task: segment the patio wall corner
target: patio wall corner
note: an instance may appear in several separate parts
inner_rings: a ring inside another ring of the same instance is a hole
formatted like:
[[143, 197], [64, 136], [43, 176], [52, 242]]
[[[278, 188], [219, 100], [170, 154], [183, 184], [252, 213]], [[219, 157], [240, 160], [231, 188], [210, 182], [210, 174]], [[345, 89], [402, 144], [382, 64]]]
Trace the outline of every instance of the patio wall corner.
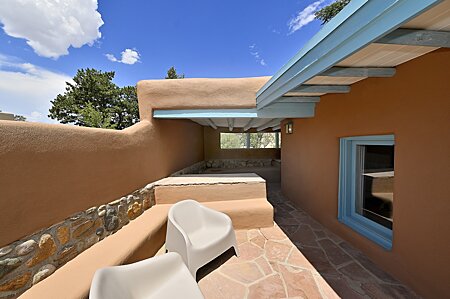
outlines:
[[[291, 200], [328, 228], [361, 250], [373, 261], [383, 269], [411, 287], [422, 296], [432, 298], [442, 298], [448, 296], [448, 279], [450, 262], [448, 230], [450, 226], [449, 210], [450, 176], [450, 160], [448, 154], [450, 146], [450, 85], [448, 73], [450, 66], [450, 49], [440, 49], [398, 66], [396, 75], [391, 78], [370, 78], [352, 85], [352, 91], [347, 94], [332, 94], [323, 96], [317, 107], [316, 116], [310, 119], [293, 119], [294, 133], [289, 135], [283, 134], [282, 161], [282, 192]], [[393, 221], [393, 248], [388, 251], [338, 221], [339, 143], [340, 137], [376, 135], [394, 134], [395, 138], [395, 169]]]

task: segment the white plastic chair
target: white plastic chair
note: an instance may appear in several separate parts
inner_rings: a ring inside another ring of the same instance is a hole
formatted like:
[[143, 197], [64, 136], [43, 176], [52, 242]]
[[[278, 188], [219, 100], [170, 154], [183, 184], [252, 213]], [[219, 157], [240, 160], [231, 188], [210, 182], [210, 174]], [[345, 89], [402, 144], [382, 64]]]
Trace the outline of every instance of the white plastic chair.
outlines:
[[174, 252], [165, 254], [127, 265], [103, 268], [96, 271], [91, 286], [89, 299], [128, 299], [147, 298], [151, 299], [162, 298], [204, 298], [196, 282], [191, 275], [180, 256]]
[[230, 217], [225, 214], [206, 207], [194, 200], [183, 200], [173, 205], [169, 210], [168, 217], [166, 240], [166, 249], [170, 252], [176, 252], [180, 254], [195, 279], [197, 270], [223, 253], [231, 247], [233, 247], [237, 256], [239, 255], [235, 234]]

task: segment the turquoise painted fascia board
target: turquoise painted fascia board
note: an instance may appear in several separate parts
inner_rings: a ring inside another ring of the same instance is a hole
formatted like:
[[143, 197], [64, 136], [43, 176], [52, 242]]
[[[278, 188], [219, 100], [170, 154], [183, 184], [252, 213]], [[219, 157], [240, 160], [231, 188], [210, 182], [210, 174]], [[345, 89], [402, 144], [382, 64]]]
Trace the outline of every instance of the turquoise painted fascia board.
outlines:
[[259, 110], [257, 112], [259, 118], [303, 118], [314, 117], [315, 111], [315, 103], [308, 103], [275, 103], [269, 106]]
[[360, 215], [355, 212], [356, 187], [355, 183], [356, 179], [356, 145], [395, 145], [395, 135], [372, 135], [370, 136], [358, 136], [342, 138], [340, 140], [339, 180], [338, 203], [338, 220], [349, 227], [387, 250], [392, 250], [393, 231], [375, 222]]
[[443, 0], [423, 0], [419, 1], [403, 0], [354, 0], [327, 24], [298, 53], [257, 92], [257, 108], [261, 109], [286, 93], [329, 68], [364, 47], [390, 32], [409, 20]]
[[257, 109], [194, 109], [190, 110], [153, 110], [153, 118], [176, 119], [202, 118], [255, 118], [258, 116]]
[[205, 118], [209, 118], [213, 119], [218, 118], [300, 118], [313, 117], [315, 110], [315, 103], [275, 103], [272, 105], [261, 110], [255, 109], [204, 109], [182, 110], [153, 110], [153, 118], [164, 119], [184, 119]]
[[318, 44], [326, 37], [337, 27], [360, 8], [364, 4], [369, 0], [353, 0], [337, 15], [329, 21], [329, 22], [322, 26], [321, 30], [316, 34], [304, 45], [300, 51], [296, 54], [283, 66], [272, 76], [270, 80], [263, 85], [257, 93], [257, 97], [272, 85], [279, 78], [299, 60], [312, 49]]

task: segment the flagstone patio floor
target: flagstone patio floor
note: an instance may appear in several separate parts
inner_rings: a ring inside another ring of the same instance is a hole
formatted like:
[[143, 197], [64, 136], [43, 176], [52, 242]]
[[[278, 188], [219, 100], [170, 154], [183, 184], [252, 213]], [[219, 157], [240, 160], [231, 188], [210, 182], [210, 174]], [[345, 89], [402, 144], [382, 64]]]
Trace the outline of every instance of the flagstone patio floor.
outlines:
[[297, 208], [282, 195], [279, 185], [271, 184], [268, 188], [268, 198], [275, 209], [275, 226], [271, 228], [244, 230], [237, 230], [236, 233], [240, 254], [237, 258], [231, 250], [198, 271], [197, 278], [201, 289], [206, 299], [225, 298], [370, 298], [419, 298], [414, 292], [380, 269], [362, 253], [326, 229], [303, 211]]

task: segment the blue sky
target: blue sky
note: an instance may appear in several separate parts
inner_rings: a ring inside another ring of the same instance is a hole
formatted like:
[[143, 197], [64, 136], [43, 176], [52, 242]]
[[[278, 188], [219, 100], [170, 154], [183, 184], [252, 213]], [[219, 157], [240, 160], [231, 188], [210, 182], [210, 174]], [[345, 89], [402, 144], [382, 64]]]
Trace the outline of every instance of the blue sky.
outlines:
[[187, 77], [242, 77], [272, 75], [298, 51], [320, 28], [320, 22], [313, 19], [313, 11], [333, 1], [327, 0], [284, 1], [267, 0], [251, 1], [234, 0], [224, 1], [199, 0], [193, 1], [154, 1], [72, 0], [27, 0], [20, 3], [15, 0], [2, 0], [0, 4], [0, 21], [2, 28], [0, 35], [0, 110], [26, 115], [29, 120], [49, 122], [46, 116], [51, 100], [64, 91], [64, 81], [71, 79], [78, 68], [92, 68], [116, 72], [115, 83], [121, 86], [135, 85], [138, 80], [164, 78], [167, 70], [172, 65]]

